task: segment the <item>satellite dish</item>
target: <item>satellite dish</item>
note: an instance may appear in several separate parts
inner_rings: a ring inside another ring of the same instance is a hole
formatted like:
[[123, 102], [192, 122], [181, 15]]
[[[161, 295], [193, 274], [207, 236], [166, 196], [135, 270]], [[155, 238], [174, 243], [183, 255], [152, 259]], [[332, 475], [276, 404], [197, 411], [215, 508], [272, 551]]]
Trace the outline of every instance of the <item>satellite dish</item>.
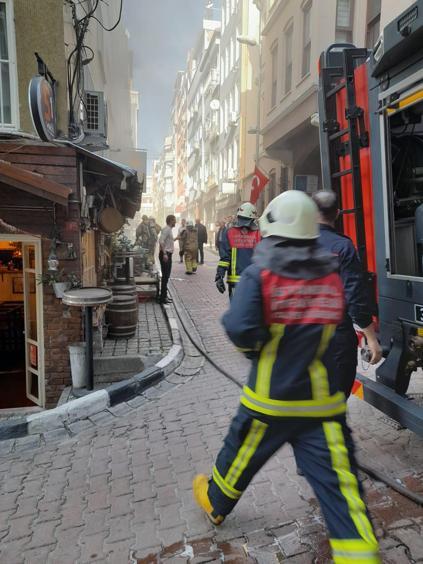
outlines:
[[220, 108], [220, 101], [217, 99], [213, 99], [210, 103], [210, 108], [215, 111], [219, 110]]

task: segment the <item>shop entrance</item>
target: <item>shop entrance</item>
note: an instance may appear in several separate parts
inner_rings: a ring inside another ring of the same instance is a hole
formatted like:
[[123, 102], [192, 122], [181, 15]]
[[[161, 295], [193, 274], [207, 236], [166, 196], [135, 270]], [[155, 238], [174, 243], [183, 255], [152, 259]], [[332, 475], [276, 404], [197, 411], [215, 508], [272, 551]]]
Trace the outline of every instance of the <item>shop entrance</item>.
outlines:
[[41, 271], [41, 245], [38, 238], [20, 236], [0, 235], [0, 409], [5, 409], [43, 405], [44, 385], [42, 337], [43, 333], [42, 318], [42, 287], [37, 284], [37, 277]]

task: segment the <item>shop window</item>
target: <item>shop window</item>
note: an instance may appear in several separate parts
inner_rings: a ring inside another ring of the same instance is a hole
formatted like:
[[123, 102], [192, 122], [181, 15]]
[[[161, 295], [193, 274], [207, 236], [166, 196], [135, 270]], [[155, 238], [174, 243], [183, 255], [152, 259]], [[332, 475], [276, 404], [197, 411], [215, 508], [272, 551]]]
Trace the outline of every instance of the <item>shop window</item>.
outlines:
[[311, 17], [312, 3], [308, 2], [303, 8], [303, 48], [302, 71], [302, 77], [304, 77], [310, 73], [311, 61]]
[[10, 0], [0, 0], [0, 128], [17, 128], [16, 86], [15, 67], [15, 51], [13, 26], [12, 6]]
[[335, 37], [337, 42], [352, 43], [353, 37], [353, 0], [337, 0], [336, 28], [336, 33]]

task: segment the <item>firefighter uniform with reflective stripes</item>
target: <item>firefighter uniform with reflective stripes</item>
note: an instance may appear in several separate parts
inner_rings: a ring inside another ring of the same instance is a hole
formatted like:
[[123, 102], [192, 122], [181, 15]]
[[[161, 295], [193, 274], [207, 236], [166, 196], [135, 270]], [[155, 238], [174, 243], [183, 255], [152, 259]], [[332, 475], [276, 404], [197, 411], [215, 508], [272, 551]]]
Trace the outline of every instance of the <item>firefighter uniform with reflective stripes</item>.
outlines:
[[242, 273], [251, 263], [254, 250], [261, 239], [260, 233], [257, 226], [254, 223], [249, 226], [236, 225], [226, 230], [222, 238], [220, 249], [220, 259], [218, 264], [216, 277], [224, 279], [226, 273], [230, 293], [239, 281]]
[[272, 455], [287, 442], [292, 445], [298, 465], [313, 488], [318, 499], [329, 530], [334, 562], [338, 564], [349, 563], [373, 564], [380, 563], [378, 545], [361, 493], [350, 433], [345, 420], [346, 404], [344, 394], [339, 390], [335, 376], [336, 367], [331, 349], [331, 339], [344, 314], [344, 293], [335, 258], [318, 244], [294, 246], [276, 237], [268, 237], [257, 247], [253, 264], [245, 270], [223, 321], [225, 329], [231, 341], [253, 361], [248, 381], [242, 392], [239, 410], [232, 422], [209, 481], [208, 496], [212, 508], [211, 516], [221, 520], [232, 510], [254, 476]]

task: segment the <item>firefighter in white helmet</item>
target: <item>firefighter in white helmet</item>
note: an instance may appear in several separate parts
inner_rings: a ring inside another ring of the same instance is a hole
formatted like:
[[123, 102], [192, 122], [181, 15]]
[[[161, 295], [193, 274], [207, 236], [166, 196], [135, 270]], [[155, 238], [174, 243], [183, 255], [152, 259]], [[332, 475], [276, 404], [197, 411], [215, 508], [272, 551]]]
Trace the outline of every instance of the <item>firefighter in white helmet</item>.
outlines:
[[226, 290], [224, 280], [226, 273], [229, 292], [229, 296], [232, 296], [233, 291], [240, 278], [241, 274], [251, 263], [254, 250], [261, 238], [257, 223], [257, 210], [255, 206], [249, 202], [240, 205], [237, 211], [237, 219], [235, 225], [227, 229], [223, 235], [220, 247], [220, 258], [217, 269], [215, 280], [217, 289], [223, 294]]
[[215, 525], [220, 525], [236, 505], [257, 472], [286, 443], [291, 443], [297, 463], [318, 499], [328, 528], [334, 564], [381, 564], [379, 548], [361, 493], [351, 434], [347, 426], [345, 396], [338, 386], [332, 340], [338, 323], [343, 319], [345, 307], [343, 288], [336, 257], [319, 244], [318, 211], [314, 202], [303, 192], [290, 190], [273, 199], [259, 221], [263, 240], [255, 250], [253, 262], [244, 272], [231, 302], [230, 310], [223, 316], [223, 325], [231, 341], [251, 359], [252, 364], [247, 383], [242, 392], [239, 409], [231, 424], [210, 476], [198, 475], [194, 478], [193, 491], [197, 503]]

